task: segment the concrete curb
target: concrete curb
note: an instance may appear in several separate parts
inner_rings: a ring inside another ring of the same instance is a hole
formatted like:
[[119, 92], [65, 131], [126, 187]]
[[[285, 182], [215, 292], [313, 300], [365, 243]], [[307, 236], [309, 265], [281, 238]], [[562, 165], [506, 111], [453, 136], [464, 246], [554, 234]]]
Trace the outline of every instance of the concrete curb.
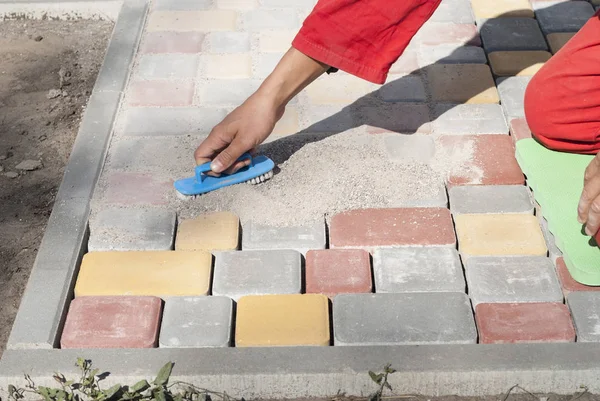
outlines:
[[478, 396], [503, 394], [516, 384], [532, 392], [570, 394], [581, 390], [580, 385], [586, 385], [591, 392], [598, 392], [600, 344], [570, 343], [566, 344], [448, 345], [403, 346], [240, 348], [104, 350], [43, 350], [7, 351], [0, 365], [0, 387], [23, 383], [23, 373], [28, 373], [40, 385], [53, 385], [52, 375], [56, 370], [70, 377], [76, 377], [75, 361], [78, 356], [88, 358], [103, 372], [111, 372], [104, 387], [117, 383], [132, 384], [141, 379], [153, 379], [162, 365], [170, 361], [175, 362], [172, 381], [180, 380], [216, 391], [224, 391], [235, 397], [256, 398], [271, 398], [328, 397], [343, 391], [346, 395], [363, 396], [375, 390], [374, 384], [369, 377], [368, 370], [380, 371], [389, 362], [398, 371], [389, 378], [395, 394], [405, 394]]
[[120, 0], [83, 0], [65, 1], [55, 0], [47, 1], [15, 0], [0, 0], [0, 20], [5, 19], [49, 19], [72, 20], [81, 19], [104, 20], [115, 21], [119, 15], [119, 11], [123, 2]]
[[73, 279], [86, 246], [88, 234], [88, 221], [92, 196], [103, 166], [111, 136], [114, 120], [132, 61], [142, 30], [148, 6], [146, 0], [124, 0], [104, 61], [88, 104], [61, 183], [52, 212], [7, 344], [7, 349], [52, 348], [56, 345], [65, 314], [68, 301], [72, 294]]

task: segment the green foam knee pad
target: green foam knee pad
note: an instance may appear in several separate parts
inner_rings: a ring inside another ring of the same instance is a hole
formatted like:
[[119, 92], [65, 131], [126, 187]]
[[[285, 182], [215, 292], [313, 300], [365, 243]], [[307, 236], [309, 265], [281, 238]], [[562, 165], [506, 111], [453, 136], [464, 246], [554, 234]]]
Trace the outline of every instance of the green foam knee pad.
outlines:
[[544, 147], [533, 139], [524, 139], [517, 142], [516, 147], [516, 157], [527, 178], [528, 185], [532, 188], [536, 201], [541, 205], [544, 217], [548, 222], [548, 229], [556, 237], [556, 244], [563, 254], [566, 266], [574, 279], [582, 284], [594, 286], [600, 286], [600, 249], [595, 241], [583, 233], [583, 227], [577, 220], [577, 208], [583, 187], [584, 171], [594, 156], [574, 154], [552, 151]]

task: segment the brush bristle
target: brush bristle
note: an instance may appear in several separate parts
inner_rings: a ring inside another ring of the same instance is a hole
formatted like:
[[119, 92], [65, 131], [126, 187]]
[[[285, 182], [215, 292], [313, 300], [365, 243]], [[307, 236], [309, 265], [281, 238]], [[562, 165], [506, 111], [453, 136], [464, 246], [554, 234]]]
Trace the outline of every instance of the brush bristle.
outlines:
[[268, 180], [273, 177], [273, 171], [268, 171], [270, 172], [261, 175], [252, 179], [247, 181], [249, 183], [253, 185], [259, 184], [264, 182]]

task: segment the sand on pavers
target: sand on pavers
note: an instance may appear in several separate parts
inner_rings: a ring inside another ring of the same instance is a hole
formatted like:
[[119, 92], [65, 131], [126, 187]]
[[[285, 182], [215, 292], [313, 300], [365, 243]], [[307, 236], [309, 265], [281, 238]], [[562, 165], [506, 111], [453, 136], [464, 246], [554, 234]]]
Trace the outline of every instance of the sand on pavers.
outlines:
[[408, 161], [393, 161], [385, 154], [384, 136], [402, 134], [381, 134], [375, 135], [352, 131], [325, 137], [314, 137], [308, 140], [307, 136], [297, 135], [265, 144], [259, 149], [260, 153], [271, 157], [276, 164], [275, 175], [271, 180], [259, 185], [241, 184], [228, 187], [185, 201], [178, 201], [177, 207], [180, 218], [190, 218], [202, 213], [225, 210], [235, 212], [243, 223], [249, 221], [272, 226], [301, 225], [325, 218], [346, 210], [367, 208], [395, 207], [404, 205], [417, 206], [420, 200], [433, 198], [443, 185], [448, 175], [458, 173], [467, 167], [472, 170], [471, 162], [474, 147], [467, 143], [463, 149], [455, 149], [450, 153], [438, 150], [433, 160], [427, 164]]

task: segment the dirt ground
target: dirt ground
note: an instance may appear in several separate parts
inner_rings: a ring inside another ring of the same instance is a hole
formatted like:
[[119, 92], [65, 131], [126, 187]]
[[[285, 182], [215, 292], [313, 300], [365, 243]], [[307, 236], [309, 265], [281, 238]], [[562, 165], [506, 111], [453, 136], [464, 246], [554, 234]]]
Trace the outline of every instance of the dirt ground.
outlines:
[[[71, 22], [57, 21], [0, 21], [0, 356], [3, 351], [46, 225], [81, 118], [103, 59], [112, 28], [112, 22], [86, 21]], [[17, 169], [20, 163], [28, 160], [29, 166], [21, 166], [32, 170]]]

